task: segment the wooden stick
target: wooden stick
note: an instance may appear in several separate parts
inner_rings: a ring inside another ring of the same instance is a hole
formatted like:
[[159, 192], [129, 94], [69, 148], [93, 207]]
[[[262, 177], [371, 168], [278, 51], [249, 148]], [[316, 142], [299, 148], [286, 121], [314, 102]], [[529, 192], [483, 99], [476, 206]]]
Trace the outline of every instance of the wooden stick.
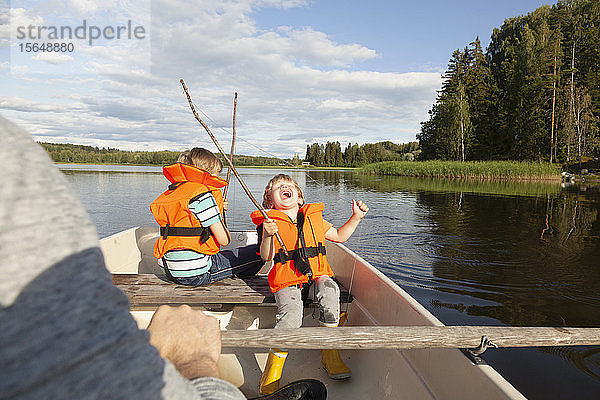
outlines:
[[571, 346], [576, 345], [600, 345], [600, 328], [525, 327], [481, 326], [356, 326], [334, 328], [312, 327], [293, 329], [270, 329], [222, 331], [222, 347], [305, 349], [410, 349], [437, 348], [473, 348], [479, 345], [484, 335], [499, 347]]
[[[233, 120], [232, 139], [230, 153], [230, 159], [232, 164], [233, 164], [233, 160], [235, 144], [236, 131], [235, 128], [236, 117], [237, 97], [237, 92], [235, 92], [234, 97]], [[226, 177], [226, 181], [229, 183], [231, 173], [231, 169], [229, 166], [228, 169]], [[227, 185], [224, 189], [224, 198], [227, 198], [227, 193], [229, 185]]]
[[[246, 185], [228, 157], [209, 128], [201, 119], [196, 111], [186, 86], [183, 79], [179, 79], [187, 97], [192, 112], [198, 122], [202, 125], [216, 146], [218, 150], [229, 166], [229, 167], [236, 177], [247, 195], [263, 216], [265, 218], [269, 218], [266, 212], [256, 200]], [[281, 248], [287, 257], [289, 254], [285, 245], [279, 234], [276, 231], [275, 236], [278, 241]]]
[[[230, 153], [230, 160], [233, 165], [233, 160], [235, 144], [235, 137], [236, 133], [235, 128], [236, 115], [237, 101], [237, 92], [235, 92], [234, 97], [233, 119], [232, 130], [232, 139]], [[226, 175], [226, 180], [228, 184], [224, 189], [223, 196], [224, 200], [227, 200], [227, 195], [228, 191], [231, 172], [231, 168], [229, 166]], [[226, 213], [224, 212], [223, 214], [225, 227], [226, 225], [227, 227]]]

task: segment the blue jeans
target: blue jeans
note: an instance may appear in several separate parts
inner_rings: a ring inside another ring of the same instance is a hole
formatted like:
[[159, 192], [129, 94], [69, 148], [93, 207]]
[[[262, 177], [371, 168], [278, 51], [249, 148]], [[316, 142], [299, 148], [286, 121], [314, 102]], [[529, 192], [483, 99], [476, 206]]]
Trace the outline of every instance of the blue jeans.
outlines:
[[265, 263], [260, 256], [256, 254], [257, 245], [251, 245], [245, 247], [223, 250], [218, 253], [211, 256], [211, 266], [209, 271], [204, 274], [191, 277], [174, 277], [174, 281], [179, 284], [191, 286], [196, 286], [208, 284], [237, 275], [244, 277], [254, 276]]

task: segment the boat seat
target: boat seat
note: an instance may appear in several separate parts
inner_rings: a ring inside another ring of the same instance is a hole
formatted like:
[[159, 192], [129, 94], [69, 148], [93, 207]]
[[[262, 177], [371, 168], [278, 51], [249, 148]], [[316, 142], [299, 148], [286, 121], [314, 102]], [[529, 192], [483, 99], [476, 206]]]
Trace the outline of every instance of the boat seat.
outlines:
[[[229, 278], [208, 285], [195, 287], [180, 285], [170, 282], [163, 276], [152, 274], [112, 274], [113, 283], [123, 291], [129, 298], [131, 309], [155, 308], [160, 305], [177, 305], [186, 304], [192, 306], [203, 306], [213, 308], [225, 305], [275, 305], [274, 297], [269, 288], [266, 276], [256, 276], [248, 278]], [[342, 303], [347, 303], [352, 301], [350, 294], [340, 285]], [[317, 306], [309, 302], [304, 305], [311, 308]]]

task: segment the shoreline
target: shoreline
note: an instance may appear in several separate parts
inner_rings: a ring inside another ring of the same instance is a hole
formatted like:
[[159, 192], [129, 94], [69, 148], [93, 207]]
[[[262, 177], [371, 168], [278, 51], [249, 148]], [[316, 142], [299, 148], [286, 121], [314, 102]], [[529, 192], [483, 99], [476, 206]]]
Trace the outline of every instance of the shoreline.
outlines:
[[513, 181], [539, 181], [562, 182], [562, 166], [557, 164], [542, 164], [530, 162], [506, 161], [449, 161], [431, 160], [417, 162], [395, 161], [386, 161], [367, 165], [362, 169], [365, 174], [419, 177], [424, 178], [455, 179]]
[[[312, 170], [319, 171], [326, 171], [330, 170], [341, 171], [359, 171], [361, 167], [327, 167], [305, 166], [293, 167], [295, 166], [271, 166], [251, 165], [246, 166], [235, 166], [236, 169], [240, 168], [265, 169], [282, 169], [291, 170], [308, 171]], [[68, 162], [53, 162], [56, 166], [67, 165], [78, 165], [91, 166], [95, 165], [102, 166], [129, 167], [152, 167], [161, 168], [165, 165], [149, 164], [116, 163], [90, 163]], [[223, 169], [225, 171], [228, 167], [225, 165]]]
[[[461, 163], [453, 161], [435, 161], [439, 168], [434, 170], [414, 172], [419, 169], [425, 170], [430, 162], [426, 161], [403, 162], [393, 161], [385, 161], [361, 167], [329, 167], [301, 166], [297, 167], [289, 166], [262, 166], [258, 165], [236, 166], [241, 169], [273, 169], [307, 171], [345, 171], [356, 172], [364, 175], [410, 177], [419, 178], [465, 180], [486, 182], [484, 181], [543, 182], [553, 183], [566, 182], [596, 184], [600, 184], [600, 176], [595, 174], [573, 175], [571, 179], [565, 179], [558, 173], [554, 175], [527, 174], [503, 173], [497, 170], [492, 173], [481, 172], [473, 173], [467, 173], [461, 172], [461, 167], [454, 168]], [[113, 163], [78, 163], [54, 162], [57, 167], [64, 166], [88, 166], [135, 167], [153, 167], [160, 169], [164, 165], [147, 164]], [[465, 162], [472, 165], [489, 166], [488, 162]], [[511, 165], [531, 164], [516, 162], [501, 162]], [[406, 170], [396, 164], [403, 164], [411, 168]], [[554, 165], [555, 170], [558, 171], [559, 165]], [[438, 169], [443, 166], [443, 173]]]

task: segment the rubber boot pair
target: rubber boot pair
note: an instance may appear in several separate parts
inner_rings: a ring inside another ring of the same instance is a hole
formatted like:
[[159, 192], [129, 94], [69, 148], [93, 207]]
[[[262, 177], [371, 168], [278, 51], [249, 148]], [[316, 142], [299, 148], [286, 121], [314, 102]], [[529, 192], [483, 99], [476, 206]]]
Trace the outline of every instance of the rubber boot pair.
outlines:
[[269, 351], [266, 365], [260, 380], [259, 389], [259, 393], [262, 395], [267, 395], [279, 390], [279, 384], [286, 358], [288, 353], [274, 348]]
[[[330, 378], [336, 380], [347, 379], [351, 377], [351, 371], [343, 362], [337, 349], [322, 349], [321, 361], [323, 366], [327, 373]], [[321, 326], [330, 327], [337, 327], [339, 324], [330, 324], [320, 323]]]
[[[266, 365], [260, 380], [259, 391], [260, 395], [267, 395], [273, 393], [279, 389], [279, 385], [285, 362], [288, 353], [274, 348], [269, 351]], [[321, 362], [329, 377], [335, 380], [347, 379], [351, 377], [351, 371], [342, 361], [338, 350], [334, 349], [323, 349], [321, 352]], [[335, 327], [336, 325], [321, 324], [321, 326]]]

